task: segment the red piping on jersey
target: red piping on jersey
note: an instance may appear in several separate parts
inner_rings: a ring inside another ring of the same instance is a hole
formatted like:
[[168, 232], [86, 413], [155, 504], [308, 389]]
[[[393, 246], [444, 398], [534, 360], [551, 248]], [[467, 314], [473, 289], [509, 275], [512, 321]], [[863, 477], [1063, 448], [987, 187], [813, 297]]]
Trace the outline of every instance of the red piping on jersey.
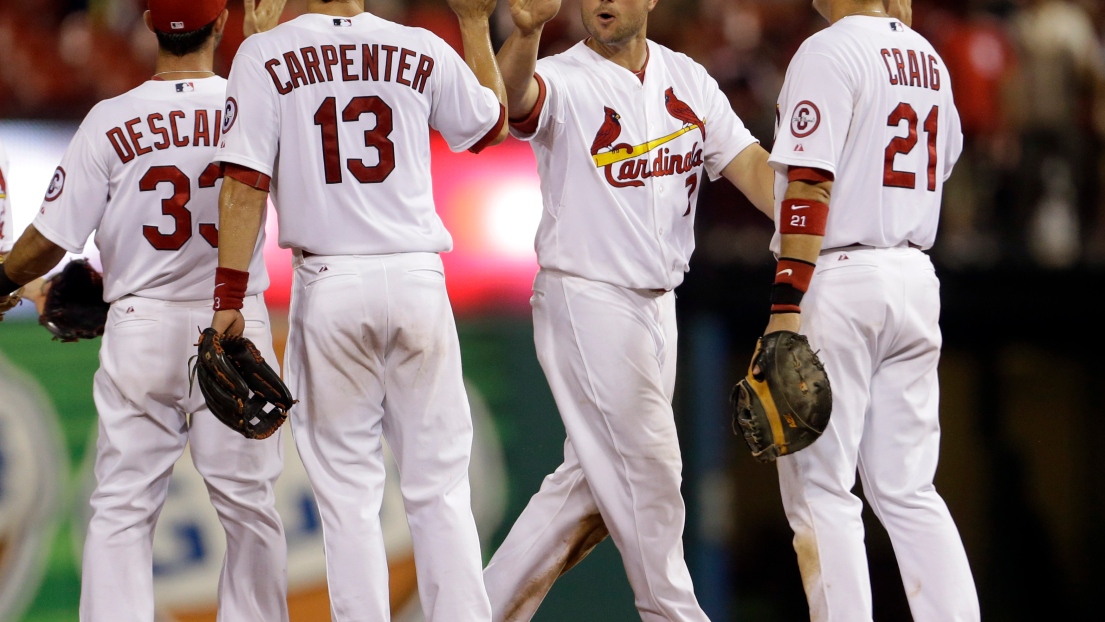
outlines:
[[788, 170], [788, 182], [794, 182], [798, 181], [818, 184], [816, 183], [833, 182], [834, 176], [832, 173], [822, 169], [810, 167], [799, 167], [791, 166]]
[[224, 163], [224, 176], [234, 179], [239, 182], [256, 189], [265, 192], [269, 192], [271, 177], [253, 169], [232, 163]]
[[546, 84], [539, 74], [534, 73], [534, 77], [537, 81], [539, 90], [537, 98], [533, 108], [529, 114], [522, 119], [518, 120], [510, 119], [510, 125], [514, 130], [524, 135], [531, 135], [537, 131], [540, 115], [546, 100], [547, 94], [547, 88]]
[[468, 149], [469, 151], [477, 154], [489, 145], [500, 133], [506, 121], [506, 109], [500, 102], [500, 108], [498, 120], [492, 129], [474, 145]]

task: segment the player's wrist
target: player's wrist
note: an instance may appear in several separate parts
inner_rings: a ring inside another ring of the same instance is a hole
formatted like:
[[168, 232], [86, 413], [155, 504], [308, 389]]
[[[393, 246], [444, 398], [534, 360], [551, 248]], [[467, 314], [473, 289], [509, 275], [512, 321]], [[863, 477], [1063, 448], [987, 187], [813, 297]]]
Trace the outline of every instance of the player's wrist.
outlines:
[[248, 271], [243, 271], [225, 267], [218, 267], [216, 271], [213, 310], [218, 311], [243, 309], [244, 299], [248, 286], [249, 275]]
[[18, 282], [10, 277], [7, 273], [3, 261], [0, 261], [0, 297], [7, 298], [11, 296], [27, 283]]
[[801, 312], [800, 304], [811, 282], [816, 264], [801, 259], [786, 257], [781, 257], [778, 261], [775, 281], [772, 287], [770, 299], [772, 315], [779, 314], [796, 314]]

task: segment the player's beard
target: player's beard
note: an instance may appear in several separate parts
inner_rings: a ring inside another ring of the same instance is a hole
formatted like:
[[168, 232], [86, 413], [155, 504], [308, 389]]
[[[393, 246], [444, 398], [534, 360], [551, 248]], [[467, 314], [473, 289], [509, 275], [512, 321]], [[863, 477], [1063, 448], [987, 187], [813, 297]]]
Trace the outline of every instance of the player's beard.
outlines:
[[635, 15], [621, 10], [615, 17], [613, 27], [605, 30], [601, 28], [597, 21], [598, 13], [588, 14], [586, 10], [581, 7], [582, 20], [585, 28], [592, 38], [604, 45], [611, 46], [621, 46], [645, 30], [648, 14], [647, 10]]

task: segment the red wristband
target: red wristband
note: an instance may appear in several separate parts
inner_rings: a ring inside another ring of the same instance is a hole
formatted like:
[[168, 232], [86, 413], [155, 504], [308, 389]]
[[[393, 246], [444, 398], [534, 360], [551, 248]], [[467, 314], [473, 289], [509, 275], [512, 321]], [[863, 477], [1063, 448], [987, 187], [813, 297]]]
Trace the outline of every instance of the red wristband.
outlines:
[[222, 267], [218, 267], [216, 271], [213, 309], [216, 311], [243, 308], [243, 303], [247, 288], [249, 276], [249, 272]]
[[825, 232], [829, 209], [827, 204], [815, 201], [796, 199], [787, 199], [783, 201], [778, 222], [780, 234], [801, 234], [823, 236]]

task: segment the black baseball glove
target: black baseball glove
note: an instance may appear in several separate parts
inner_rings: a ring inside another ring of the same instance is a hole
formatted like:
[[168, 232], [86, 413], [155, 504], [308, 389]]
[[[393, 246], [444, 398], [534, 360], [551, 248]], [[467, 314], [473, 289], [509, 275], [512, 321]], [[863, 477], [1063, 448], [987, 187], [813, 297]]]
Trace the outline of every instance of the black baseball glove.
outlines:
[[279, 376], [265, 361], [249, 338], [219, 334], [212, 328], [207, 328], [201, 335], [191, 374], [193, 382], [197, 380], [208, 407], [217, 418], [232, 429], [251, 439], [264, 439], [276, 432], [287, 418], [287, 412], [295, 402]]
[[734, 433], [742, 434], [756, 459], [765, 462], [774, 461], [778, 456], [794, 453], [812, 444], [828, 426], [832, 405], [832, 396], [828, 377], [820, 360], [810, 347], [806, 336], [789, 331], [779, 331], [760, 337], [746, 377], [736, 384], [731, 394]]
[[58, 273], [46, 281], [43, 287], [45, 297], [39, 322], [53, 334], [55, 340], [74, 342], [80, 339], [92, 339], [103, 334], [109, 306], [104, 300], [103, 282], [100, 274], [85, 259], [77, 259], [70, 262]]

